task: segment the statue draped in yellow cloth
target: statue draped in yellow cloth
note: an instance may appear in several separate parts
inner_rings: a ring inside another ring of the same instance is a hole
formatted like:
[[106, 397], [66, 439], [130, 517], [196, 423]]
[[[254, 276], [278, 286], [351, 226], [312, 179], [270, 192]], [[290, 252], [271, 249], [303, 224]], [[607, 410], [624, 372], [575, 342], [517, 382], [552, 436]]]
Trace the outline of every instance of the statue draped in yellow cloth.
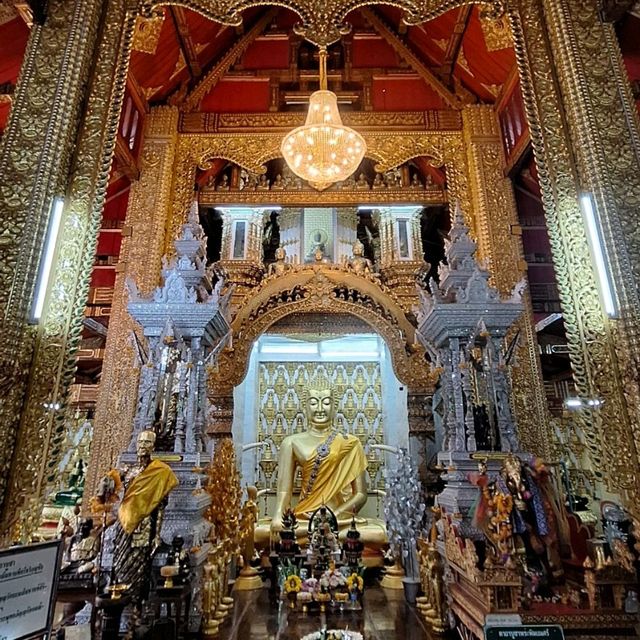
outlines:
[[116, 582], [128, 584], [136, 597], [144, 599], [147, 595], [151, 560], [156, 547], [159, 543], [163, 509], [168, 495], [178, 483], [178, 479], [167, 464], [159, 460], [152, 460], [151, 455], [154, 449], [156, 436], [153, 431], [145, 430], [139, 434], [136, 445], [137, 463], [119, 472], [125, 491], [119, 508], [115, 535], [113, 565]]
[[[273, 540], [283, 528], [282, 515], [291, 506], [296, 468], [301, 467], [302, 487], [298, 503], [293, 508], [300, 523], [298, 533], [303, 534], [306, 529], [306, 523], [313, 512], [322, 505], [330, 507], [336, 516], [343, 538], [350, 524], [352, 516], [360, 511], [367, 501], [366, 471], [367, 463], [362, 445], [356, 437], [338, 432], [333, 425], [336, 402], [329, 380], [322, 376], [316, 376], [310, 381], [306, 395], [307, 431], [290, 435], [283, 440], [279, 453], [277, 493], [275, 511], [269, 528]], [[380, 523], [358, 519], [358, 526], [364, 542], [379, 548], [386, 543], [385, 527]], [[263, 542], [261, 532], [256, 529], [256, 542]]]

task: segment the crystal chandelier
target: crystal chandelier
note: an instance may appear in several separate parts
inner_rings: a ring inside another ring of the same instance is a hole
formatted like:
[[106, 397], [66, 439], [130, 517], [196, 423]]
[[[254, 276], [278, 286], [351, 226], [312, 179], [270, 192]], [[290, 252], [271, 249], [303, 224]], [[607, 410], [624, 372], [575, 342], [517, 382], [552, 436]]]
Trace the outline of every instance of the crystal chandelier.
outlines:
[[319, 53], [320, 69], [320, 89], [310, 96], [309, 108], [305, 124], [289, 132], [284, 138], [281, 145], [281, 152], [287, 164], [294, 174], [307, 181], [317, 190], [324, 190], [332, 184], [346, 179], [356, 171], [366, 151], [366, 144], [362, 136], [352, 129], [343, 125], [339, 113], [336, 94], [327, 89], [326, 65], [327, 55], [327, 47], [320, 47]]

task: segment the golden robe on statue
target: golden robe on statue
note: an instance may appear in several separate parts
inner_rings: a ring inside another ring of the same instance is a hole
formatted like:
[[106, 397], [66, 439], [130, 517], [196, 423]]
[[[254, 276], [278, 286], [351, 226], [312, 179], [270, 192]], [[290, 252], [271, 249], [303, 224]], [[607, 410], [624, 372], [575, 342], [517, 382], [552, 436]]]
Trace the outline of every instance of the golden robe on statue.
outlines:
[[178, 479], [167, 464], [159, 460], [153, 460], [129, 483], [118, 511], [118, 517], [123, 530], [128, 534], [132, 534], [141, 522], [152, 513], [155, 509], [178, 484]]
[[337, 434], [330, 445], [328, 455], [319, 461], [317, 452], [305, 460], [301, 466], [302, 472], [302, 492], [299, 501], [294, 510], [296, 516], [303, 516], [311, 513], [323, 505], [339, 504], [343, 502], [342, 492], [366, 470], [367, 462], [361, 443], [356, 437], [346, 434]]

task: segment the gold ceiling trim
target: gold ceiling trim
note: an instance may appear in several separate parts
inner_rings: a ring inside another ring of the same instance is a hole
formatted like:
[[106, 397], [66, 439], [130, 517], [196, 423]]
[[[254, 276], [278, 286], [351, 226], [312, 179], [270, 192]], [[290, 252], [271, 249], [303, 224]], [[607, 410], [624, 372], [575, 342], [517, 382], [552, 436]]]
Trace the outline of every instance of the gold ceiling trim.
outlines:
[[[371, 0], [281, 0], [269, 3], [259, 0], [184, 0], [172, 3], [192, 9], [215, 21], [232, 26], [242, 25], [242, 12], [250, 7], [276, 5], [288, 8], [300, 16], [301, 21], [294, 26], [294, 32], [317, 46], [328, 46], [350, 32], [352, 26], [345, 21], [348, 14], [355, 9], [374, 4]], [[480, 4], [486, 7], [485, 13], [492, 15], [500, 15], [504, 12], [506, 4], [505, 0], [491, 0], [483, 2], [477, 2], [454, 0], [388, 0], [383, 3], [404, 11], [403, 20], [406, 24], [419, 24], [435, 18], [451, 9], [457, 8], [464, 4]], [[151, 0], [141, 0], [139, 6], [143, 15], [150, 15], [162, 3]]]
[[244, 190], [218, 191], [207, 189], [200, 191], [198, 197], [199, 203], [204, 206], [257, 205], [274, 204], [285, 206], [340, 206], [357, 205], [384, 206], [408, 204], [427, 205], [435, 205], [447, 203], [447, 193], [441, 189], [397, 189], [365, 190], [339, 189], [317, 192], [310, 189], [302, 190], [286, 190], [254, 191]]
[[[285, 132], [304, 124], [306, 115], [302, 112], [236, 113], [214, 113], [197, 112], [180, 114], [180, 132], [185, 134], [246, 133], [273, 133], [276, 129]], [[427, 110], [411, 112], [347, 112], [341, 115], [344, 124], [356, 129], [360, 132], [380, 130], [385, 132], [396, 131], [409, 132], [458, 131], [462, 130], [462, 117], [460, 112], [455, 110]]]

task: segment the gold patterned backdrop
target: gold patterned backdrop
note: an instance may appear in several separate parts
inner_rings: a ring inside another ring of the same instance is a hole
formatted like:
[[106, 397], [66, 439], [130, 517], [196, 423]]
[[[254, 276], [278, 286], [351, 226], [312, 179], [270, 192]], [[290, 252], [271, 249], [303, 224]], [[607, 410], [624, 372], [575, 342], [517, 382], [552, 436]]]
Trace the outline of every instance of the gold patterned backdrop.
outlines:
[[[258, 458], [258, 488], [274, 489], [277, 481], [276, 461], [280, 444], [287, 435], [302, 431], [307, 427], [304, 409], [304, 392], [309, 379], [317, 372], [324, 372], [331, 381], [338, 400], [335, 423], [340, 432], [353, 434], [362, 442], [368, 459], [369, 489], [383, 488], [384, 482], [382, 471], [384, 460], [379, 451], [372, 449], [370, 444], [383, 444], [382, 388], [380, 362], [353, 363], [337, 362], [261, 362], [258, 369], [259, 389], [259, 405], [257, 431], [257, 440], [267, 443]], [[297, 472], [294, 485], [297, 492], [300, 488], [300, 477]]]

